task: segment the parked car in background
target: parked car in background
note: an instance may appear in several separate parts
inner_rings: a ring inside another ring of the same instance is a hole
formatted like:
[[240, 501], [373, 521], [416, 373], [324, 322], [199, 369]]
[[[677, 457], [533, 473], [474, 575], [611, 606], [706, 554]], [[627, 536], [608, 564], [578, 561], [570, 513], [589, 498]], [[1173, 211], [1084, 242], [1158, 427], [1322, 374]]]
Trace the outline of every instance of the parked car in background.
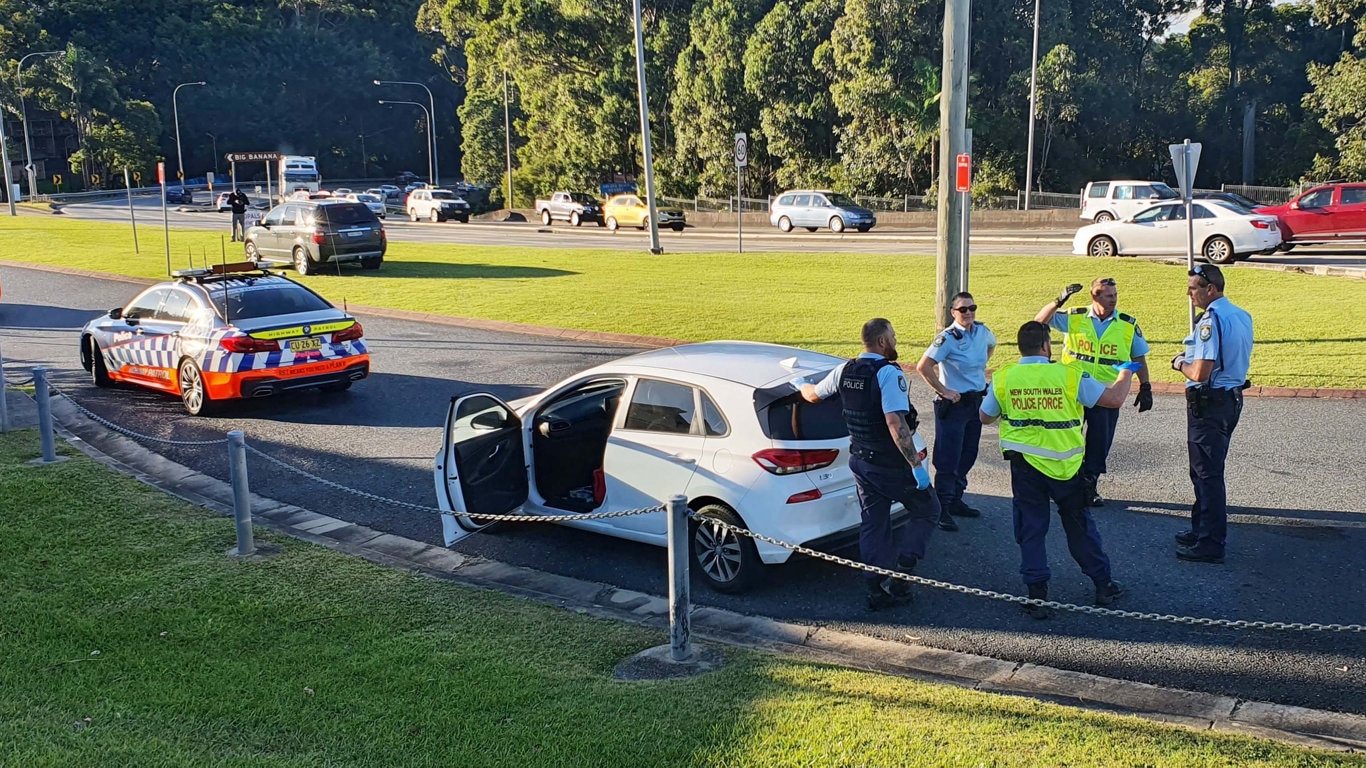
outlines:
[[413, 192], [414, 190], [428, 188], [429, 186], [426, 182], [416, 181], [406, 185], [403, 189], [403, 194], [405, 197]]
[[378, 196], [373, 194], [350, 192], [341, 197], [345, 199], [361, 203], [367, 206], [378, 218], [383, 219], [387, 218], [387, 208], [384, 202], [383, 196]]
[[194, 201], [193, 192], [188, 188], [181, 186], [174, 186], [166, 188], [165, 199], [166, 203], [171, 204], [192, 204]]
[[223, 192], [218, 194], [215, 200], [214, 207], [218, 212], [231, 211], [231, 204], [228, 199], [232, 192]]
[[354, 193], [352, 189], [344, 187], [340, 187], [335, 189], [331, 190], [332, 195], [336, 197], [344, 197], [348, 195]]
[[1237, 205], [1251, 211], [1264, 206], [1264, 203], [1258, 202], [1240, 194], [1224, 191], [1197, 191], [1192, 194], [1193, 199], [1206, 200], [1219, 200]]
[[[619, 194], [608, 199], [603, 207], [604, 223], [609, 230], [615, 231], [621, 226], [634, 226], [646, 230], [649, 225], [649, 207], [640, 196], [633, 194]], [[686, 226], [686, 217], [682, 208], [660, 205], [656, 201], [656, 210], [658, 217], [658, 226], [662, 228], [670, 228], [681, 232]]]
[[813, 232], [822, 227], [828, 227], [835, 233], [843, 232], [847, 228], [855, 228], [861, 232], [867, 232], [876, 225], [877, 219], [873, 211], [859, 205], [849, 196], [827, 190], [789, 190], [778, 195], [771, 206], [770, 223], [786, 233], [799, 226]]
[[[1182, 254], [1186, 253], [1188, 232], [1185, 202], [1175, 201], [1152, 205], [1128, 219], [1095, 223], [1081, 227], [1073, 239], [1073, 254], [1099, 257], [1138, 255]], [[1195, 251], [1212, 263], [1222, 265], [1250, 257], [1253, 253], [1270, 253], [1281, 243], [1281, 232], [1275, 216], [1250, 212], [1240, 206], [1222, 201], [1210, 200], [1191, 203]]]
[[1366, 183], [1340, 183], [1320, 186], [1310, 189], [1284, 205], [1260, 207], [1255, 212], [1276, 217], [1281, 225], [1283, 241], [1279, 250], [1288, 251], [1299, 244], [1330, 243], [1353, 241], [1366, 241]]
[[314, 274], [324, 263], [358, 262], [364, 270], [380, 269], [387, 246], [387, 236], [378, 217], [363, 203], [334, 198], [325, 200], [288, 200], [272, 208], [257, 225], [249, 227], [246, 232], [244, 246], [247, 260], [257, 263], [291, 263], [300, 275]]
[[470, 207], [466, 201], [450, 190], [431, 188], [419, 188], [412, 191], [408, 196], [405, 206], [410, 220], [415, 222], [424, 219], [434, 222], [453, 220], [468, 223], [470, 216]]
[[576, 227], [581, 225], [584, 221], [595, 221], [601, 226], [605, 224], [602, 214], [602, 207], [598, 200], [586, 193], [560, 191], [552, 194], [550, 198], [535, 200], [534, 207], [543, 225], [550, 226], [554, 220], [565, 221]]
[[382, 184], [377, 188], [383, 192], [383, 196], [387, 199], [394, 200], [400, 199], [403, 194], [403, 190], [398, 186], [391, 184]]
[[[803, 349], [764, 343], [717, 341], [638, 353], [577, 373], [513, 408], [489, 393], [467, 393], [450, 401], [442, 446], [434, 457], [433, 476], [441, 509], [476, 514], [564, 515], [648, 508], [681, 493], [696, 515], [689, 527], [691, 570], [720, 592], [741, 592], [762, 577], [764, 567], [789, 561], [790, 549], [736, 534], [718, 523], [742, 527], [769, 537], [829, 552], [857, 543], [861, 512], [848, 463], [849, 439], [839, 397], [813, 404], [803, 401], [797, 385], [817, 382], [844, 359]], [[566, 526], [659, 546], [667, 545], [664, 511], [616, 518], [564, 522]], [[442, 513], [444, 541], [449, 545], [487, 525], [485, 520]], [[906, 515], [898, 503], [893, 518], [898, 524]]]
[[1128, 218], [1157, 201], [1178, 199], [1180, 195], [1165, 183], [1152, 181], [1126, 180], [1096, 181], [1088, 183], [1082, 193], [1080, 218], [1097, 222], [1103, 222]]

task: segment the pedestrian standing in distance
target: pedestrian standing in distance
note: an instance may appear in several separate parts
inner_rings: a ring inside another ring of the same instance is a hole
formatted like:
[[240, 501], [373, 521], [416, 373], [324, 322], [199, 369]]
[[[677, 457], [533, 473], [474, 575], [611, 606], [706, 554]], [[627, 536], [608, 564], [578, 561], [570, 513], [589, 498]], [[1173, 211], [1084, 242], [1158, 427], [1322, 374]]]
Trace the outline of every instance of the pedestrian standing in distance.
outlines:
[[[1125, 313], [1116, 311], [1117, 290], [1114, 278], [1097, 278], [1091, 283], [1090, 292], [1092, 302], [1089, 308], [1075, 308], [1065, 313], [1058, 312], [1069, 297], [1082, 288], [1080, 284], [1069, 285], [1057, 299], [1042, 308], [1034, 319], [1064, 333], [1064, 351], [1061, 358], [1063, 364], [1076, 367], [1101, 383], [1107, 384], [1116, 380], [1115, 364], [1138, 362], [1139, 391], [1134, 402], [1141, 414], [1153, 408], [1153, 398], [1146, 357], [1149, 347], [1136, 319]], [[1107, 471], [1107, 461], [1119, 418], [1121, 404], [1109, 407], [1087, 407], [1084, 414], [1086, 450], [1081, 472], [1087, 486], [1087, 504], [1094, 507], [1103, 506], [1104, 501], [1098, 492], [1099, 477]]]
[[244, 192], [239, 189], [235, 189], [229, 196], [228, 201], [231, 207], [232, 241], [244, 241], [245, 229], [245, 213], [249, 205], [249, 199]]
[[[986, 425], [1000, 420], [999, 445], [1011, 468], [1012, 506], [1015, 536], [1021, 551], [1021, 574], [1031, 599], [1047, 600], [1050, 575], [1045, 544], [1050, 520], [1050, 500], [1056, 503], [1071, 555], [1095, 586], [1095, 603], [1100, 606], [1111, 605], [1124, 591], [1112, 578], [1110, 562], [1086, 503], [1087, 486], [1080, 474], [1085, 446], [1081, 425], [1084, 408], [1098, 406], [1116, 408], [1127, 398], [1132, 374], [1139, 366], [1131, 362], [1120, 364], [1115, 380], [1107, 387], [1076, 367], [1053, 363], [1049, 327], [1035, 320], [1021, 326], [1017, 335], [1021, 361], [996, 373], [981, 408], [980, 420]], [[1051, 615], [1047, 607], [1030, 605], [1025, 611], [1040, 620]]]
[[[863, 354], [836, 367], [816, 385], [795, 380], [805, 401], [814, 403], [838, 395], [842, 402], [843, 414], [850, 436], [850, 469], [854, 477], [861, 508], [859, 540], [861, 560], [869, 566], [909, 573], [923, 556], [940, 513], [921, 446], [917, 446], [915, 409], [910, 404], [906, 379], [897, 364], [897, 337], [889, 320], [874, 317], [862, 327]], [[911, 592], [907, 581], [869, 573], [866, 577], [868, 609], [878, 610], [910, 601]], [[904, 525], [894, 526], [890, 515], [893, 502], [901, 502], [908, 514]]]
[[959, 529], [952, 516], [979, 517], [981, 512], [962, 501], [968, 483], [967, 477], [977, 458], [982, 426], [979, 416], [979, 409], [986, 392], [986, 367], [996, 347], [997, 339], [988, 327], [976, 321], [977, 305], [971, 293], [961, 292], [951, 299], [951, 312], [955, 322], [938, 334], [916, 365], [916, 370], [937, 395], [934, 404], [935, 436], [931, 463], [935, 469], [934, 482], [941, 510], [938, 527], [946, 532]]
[[1227, 525], [1227, 503], [1225, 472], [1227, 452], [1243, 408], [1243, 390], [1251, 385], [1247, 379], [1253, 343], [1253, 323], [1250, 314], [1224, 296], [1225, 280], [1219, 267], [1200, 264], [1188, 272], [1187, 292], [1192, 304], [1202, 310], [1192, 334], [1184, 340], [1184, 351], [1172, 360], [1172, 368], [1186, 377], [1186, 387], [1189, 464], [1195, 499], [1191, 509], [1191, 528], [1177, 535], [1177, 557], [1190, 562], [1224, 563]]

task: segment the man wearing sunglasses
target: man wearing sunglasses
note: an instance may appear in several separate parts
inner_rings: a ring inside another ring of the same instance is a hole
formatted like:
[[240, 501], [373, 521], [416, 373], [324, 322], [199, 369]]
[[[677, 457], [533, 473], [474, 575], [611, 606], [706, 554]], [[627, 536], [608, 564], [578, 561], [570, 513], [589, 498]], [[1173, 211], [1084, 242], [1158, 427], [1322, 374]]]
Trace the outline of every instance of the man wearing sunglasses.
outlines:
[[1253, 326], [1250, 314], [1224, 297], [1225, 280], [1219, 267], [1200, 264], [1188, 272], [1188, 293], [1191, 303], [1203, 311], [1192, 334], [1185, 339], [1183, 352], [1172, 359], [1172, 367], [1186, 378], [1189, 464], [1195, 499], [1191, 509], [1191, 528], [1177, 535], [1177, 558], [1195, 562], [1224, 563], [1227, 520], [1225, 465], [1231, 437], [1241, 415], [1253, 343]]
[[[1057, 299], [1042, 308], [1034, 320], [1064, 333], [1064, 350], [1060, 361], [1077, 368], [1103, 384], [1116, 381], [1115, 364], [1138, 362], [1139, 391], [1134, 403], [1142, 413], [1153, 408], [1153, 398], [1146, 358], [1149, 348], [1135, 317], [1116, 311], [1117, 290], [1114, 278], [1097, 278], [1090, 285], [1092, 303], [1089, 308], [1075, 308], [1065, 313], [1057, 312], [1071, 295], [1082, 289], [1080, 284], [1069, 285]], [[1102, 506], [1104, 502], [1097, 489], [1099, 477], [1107, 471], [1107, 460], [1119, 418], [1119, 407], [1086, 407], [1084, 414], [1086, 450], [1081, 472], [1088, 489], [1087, 502], [1090, 506]]]
[[982, 425], [977, 415], [986, 389], [986, 367], [997, 343], [995, 335], [983, 324], [976, 322], [977, 305], [971, 294], [962, 291], [951, 299], [951, 310], [954, 322], [937, 336], [915, 367], [924, 380], [938, 395], [934, 403], [935, 433], [932, 460], [935, 471], [934, 483], [941, 509], [938, 527], [946, 531], [958, 531], [958, 526], [951, 516], [980, 517], [980, 512], [963, 501], [968, 475], [977, 458]]

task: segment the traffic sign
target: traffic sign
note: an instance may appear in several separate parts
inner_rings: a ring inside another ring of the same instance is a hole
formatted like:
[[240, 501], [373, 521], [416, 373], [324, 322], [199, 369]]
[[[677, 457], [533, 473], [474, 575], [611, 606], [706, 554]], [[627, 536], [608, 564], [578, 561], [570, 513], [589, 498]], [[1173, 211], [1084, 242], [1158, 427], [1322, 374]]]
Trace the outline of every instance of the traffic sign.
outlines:
[[956, 192], [969, 192], [971, 184], [971, 158], [969, 154], [964, 153], [956, 155]]
[[98, 174], [92, 174], [91, 179], [92, 184], [98, 185], [100, 178]]
[[737, 167], [746, 167], [748, 162], [747, 143], [747, 134], [743, 133], [739, 133], [735, 135], [735, 161]]
[[229, 153], [224, 156], [228, 162], [278, 161], [280, 158], [280, 153], [276, 152], [241, 152], [237, 153]]
[[142, 177], [140, 171], [134, 171], [132, 175], [135, 181], [140, 182]]
[[52, 179], [54, 184], [60, 186], [62, 183], [62, 176], [59, 174], [53, 174]]
[[158, 183], [164, 186], [166, 182], [165, 171], [165, 162], [157, 162], [157, 175]]
[[1193, 182], [1201, 154], [1202, 144], [1188, 141], [1179, 144], [1169, 144], [1169, 151], [1171, 155], [1176, 176], [1183, 198], [1189, 200], [1193, 189]]
[[183, 181], [185, 177], [185, 175], [182, 169], [178, 169], [177, 174], [177, 178]]

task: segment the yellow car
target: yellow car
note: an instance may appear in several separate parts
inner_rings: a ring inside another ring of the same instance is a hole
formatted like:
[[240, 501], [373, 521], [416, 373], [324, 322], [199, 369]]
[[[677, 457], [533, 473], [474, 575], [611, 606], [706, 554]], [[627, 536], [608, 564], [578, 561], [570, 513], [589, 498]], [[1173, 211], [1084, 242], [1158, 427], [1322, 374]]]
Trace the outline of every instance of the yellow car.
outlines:
[[[642, 198], [634, 194], [619, 194], [608, 199], [603, 208], [606, 225], [609, 230], [615, 231], [621, 226], [635, 226], [644, 230], [649, 224], [649, 208]], [[656, 209], [659, 219], [659, 226], [671, 228], [677, 231], [682, 231], [686, 223], [685, 215], [681, 208], [660, 206], [656, 203]]]

